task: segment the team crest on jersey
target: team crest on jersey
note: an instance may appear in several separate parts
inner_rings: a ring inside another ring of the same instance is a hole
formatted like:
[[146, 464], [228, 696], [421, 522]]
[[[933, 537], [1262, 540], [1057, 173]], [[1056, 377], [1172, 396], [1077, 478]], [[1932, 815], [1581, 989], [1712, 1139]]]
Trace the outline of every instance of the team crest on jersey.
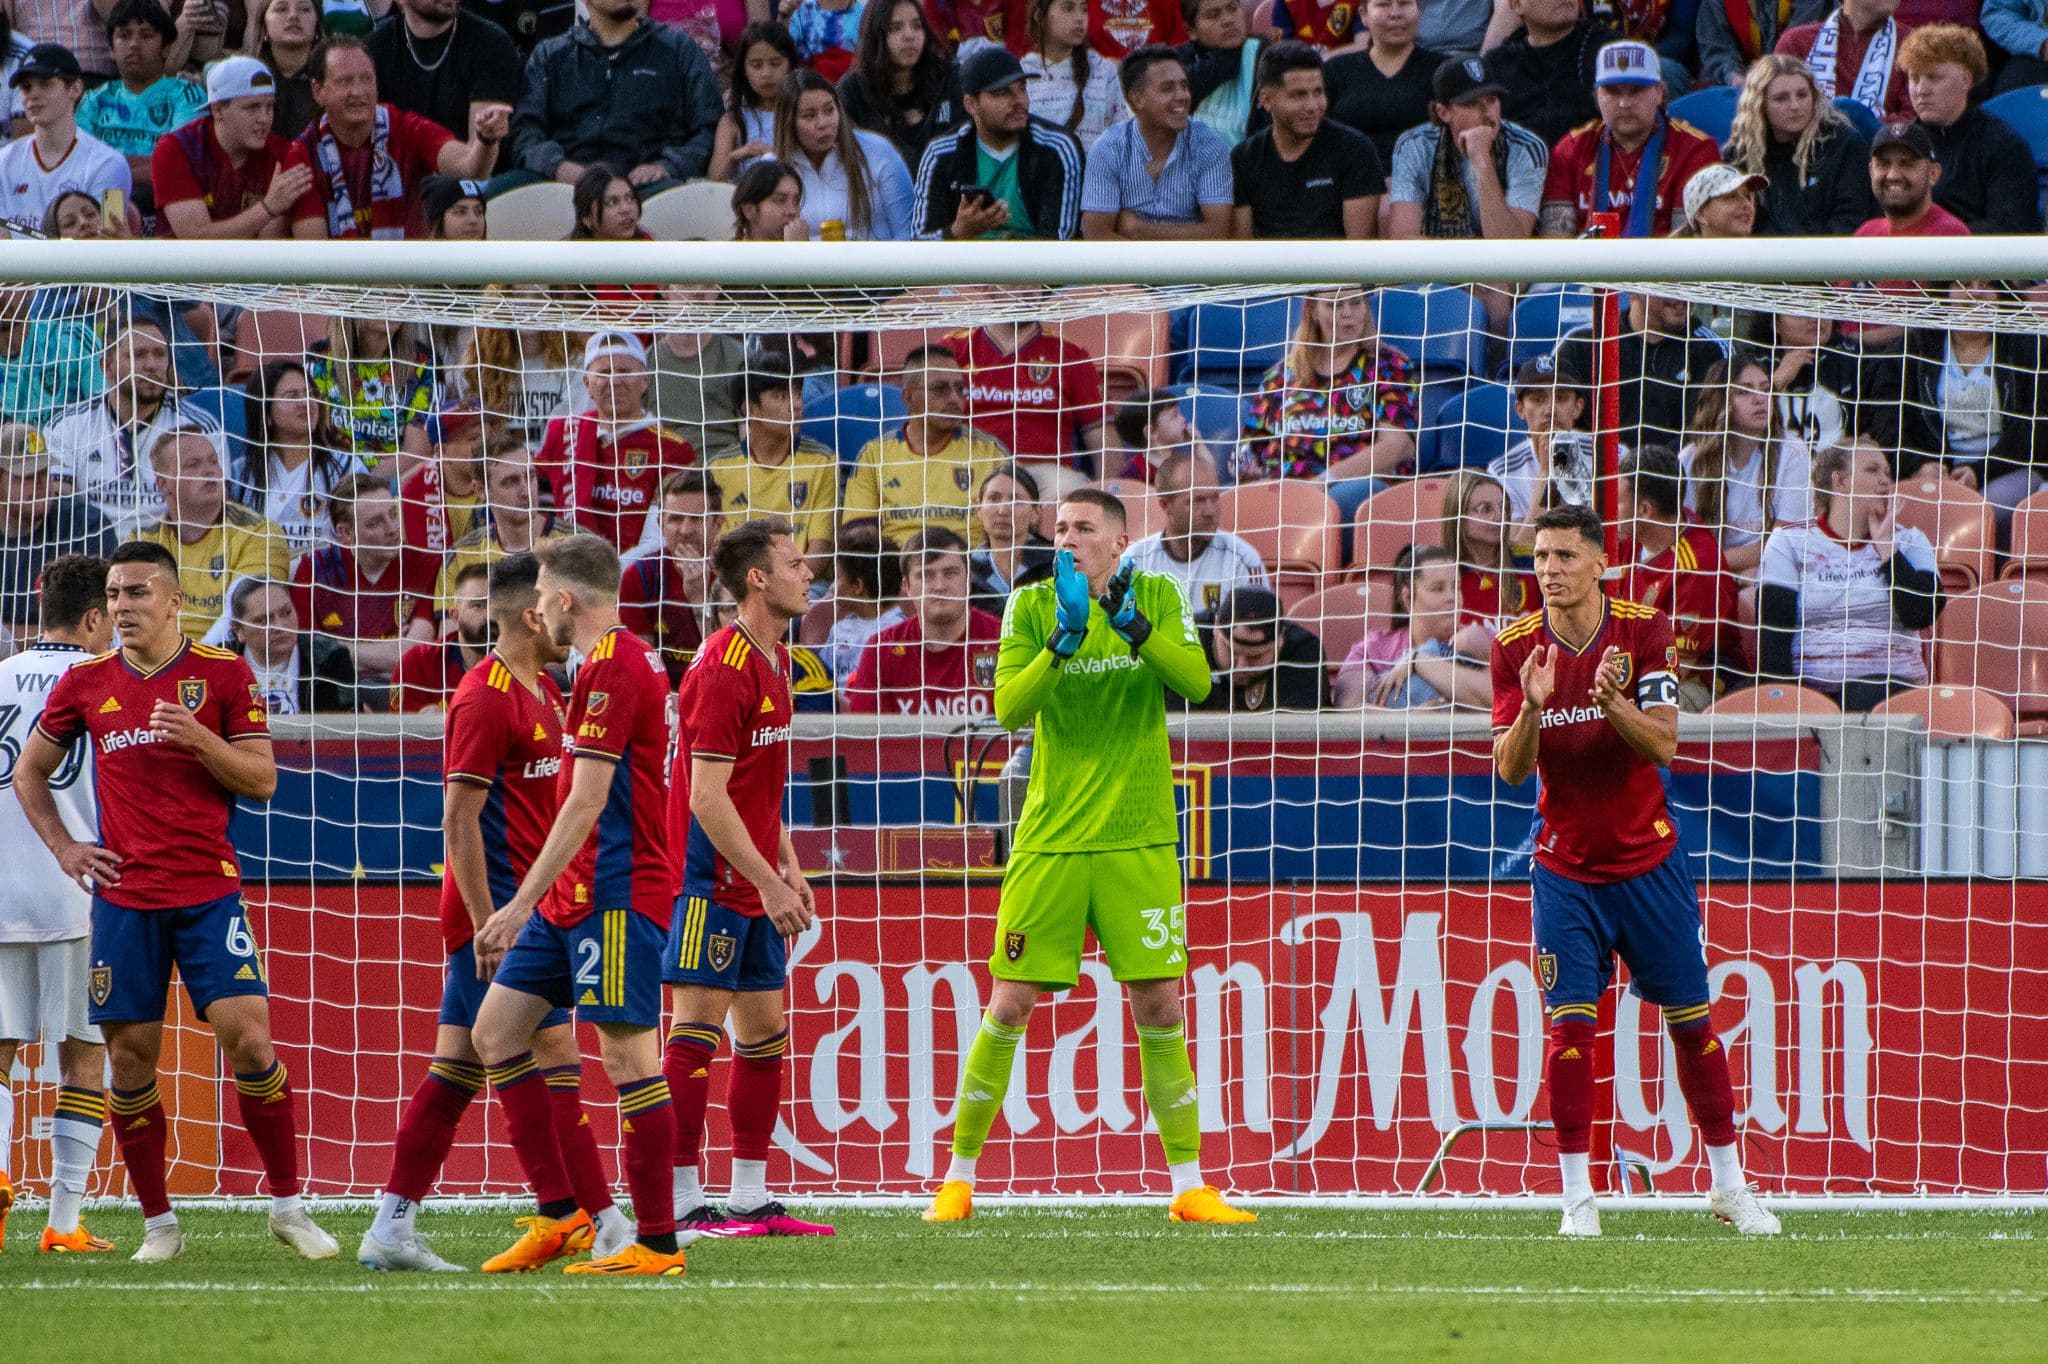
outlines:
[[1027, 934], [1020, 931], [1010, 931], [1005, 933], [1004, 942], [1004, 949], [1007, 959], [1014, 963], [1020, 960], [1025, 950]]
[[609, 700], [609, 693], [594, 691], [588, 695], [586, 703], [586, 717], [595, 717], [603, 714], [608, 706]]
[[104, 1006], [111, 995], [112, 975], [111, 967], [103, 966], [95, 966], [90, 969], [89, 984], [92, 1000], [97, 1005]]
[[802, 510], [807, 501], [809, 486], [809, 480], [792, 480], [788, 486], [788, 499], [792, 510]]
[[737, 945], [736, 939], [730, 935], [720, 934], [712, 934], [707, 937], [705, 948], [707, 961], [714, 972], [724, 972], [732, 963]]
[[1032, 383], [1038, 385], [1043, 385], [1049, 382], [1053, 373], [1053, 367], [1049, 364], [1030, 364], [1026, 366], [1026, 371]]
[[997, 660], [997, 653], [985, 651], [974, 655], [971, 660], [971, 670], [976, 686], [985, 688], [992, 686]]
[[189, 679], [178, 682], [178, 697], [181, 704], [190, 712], [196, 712], [204, 703], [207, 692], [207, 685], [204, 679]]
[[209, 563], [209, 571], [212, 575], [217, 576], [223, 573], [226, 567], [225, 557], [221, 554], [212, 557]]
[[1543, 952], [1538, 955], [1537, 961], [1540, 980], [1544, 991], [1554, 990], [1557, 981], [1558, 965], [1555, 953]]
[[971, 489], [973, 472], [971, 468], [964, 466], [957, 466], [952, 471], [955, 484], [959, 491], [966, 493]]
[[644, 469], [648, 461], [647, 452], [635, 449], [626, 451], [624, 462], [624, 466], [628, 472], [636, 473]]
[[1627, 687], [1633, 678], [1634, 668], [1632, 656], [1624, 653], [1618, 653], [1616, 659], [1621, 675], [1617, 681], [1617, 686], [1623, 688]]

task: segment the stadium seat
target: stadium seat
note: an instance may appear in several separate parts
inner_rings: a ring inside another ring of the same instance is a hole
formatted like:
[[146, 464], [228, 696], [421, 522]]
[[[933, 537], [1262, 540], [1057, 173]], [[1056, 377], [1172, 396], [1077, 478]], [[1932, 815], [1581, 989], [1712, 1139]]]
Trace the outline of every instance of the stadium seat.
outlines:
[[1935, 625], [1935, 678], [1938, 684], [1983, 688], [2007, 703], [2021, 721], [2048, 718], [2048, 578], [2032, 576], [1989, 582], [1948, 602]]
[[1562, 289], [1527, 295], [1516, 304], [1512, 315], [1508, 361], [1504, 377], [1511, 378], [1514, 371], [1525, 361], [1554, 351], [1559, 340], [1573, 329], [1591, 324], [1595, 301], [1592, 293], [1582, 289]]
[[1726, 716], [1803, 715], [1828, 715], [1841, 713], [1835, 699], [1814, 689], [1784, 683], [1766, 683], [1725, 694], [1707, 708], [1705, 714]]
[[[1234, 455], [1245, 426], [1248, 407], [1247, 399], [1235, 391], [1201, 384], [1174, 384], [1164, 390], [1180, 398], [1182, 410], [1195, 434], [1221, 461], [1234, 465]], [[1226, 483], [1232, 479], [1233, 470], [1227, 467], [1220, 471]]]
[[1145, 484], [1132, 480], [1112, 479], [1102, 481], [1093, 485], [1118, 497], [1125, 507], [1127, 516], [1127, 531], [1132, 542], [1164, 530], [1164, 514], [1157, 498]]
[[1049, 539], [1053, 536], [1058, 505], [1068, 493], [1089, 484], [1085, 474], [1066, 466], [1045, 461], [1032, 461], [1027, 465], [1040, 486], [1042, 497], [1038, 521], [1039, 533]]
[[1354, 573], [1369, 574], [1390, 569], [1401, 550], [1413, 542], [1437, 543], [1447, 480], [1439, 477], [1421, 477], [1388, 487], [1363, 503], [1353, 517], [1352, 554], [1346, 567]]
[[1266, 371], [1282, 359], [1300, 314], [1292, 295], [1238, 302], [1201, 304], [1174, 312], [1170, 320], [1173, 382], [1213, 385], [1240, 393], [1255, 389]]
[[1869, 107], [1853, 97], [1844, 95], [1837, 97], [1832, 101], [1866, 142], [1874, 138], [1881, 125], [1877, 116]]
[[1434, 285], [1422, 287], [1387, 287], [1377, 292], [1374, 307], [1382, 342], [1399, 350], [1421, 369], [1425, 378], [1480, 373], [1485, 369], [1487, 341], [1485, 308], [1463, 287]]
[[271, 361], [286, 358], [302, 359], [315, 341], [324, 340], [329, 332], [329, 319], [323, 316], [291, 312], [244, 310], [236, 321], [231, 353], [223, 375], [224, 381], [230, 384], [245, 382]]
[[1930, 737], [1959, 739], [1978, 738], [2006, 740], [2015, 736], [2015, 721], [2011, 709], [1995, 695], [1977, 687], [1938, 685], [1905, 690], [1873, 708], [1871, 715], [1920, 716]]
[[1527, 429], [1513, 406], [1510, 390], [1503, 384], [1475, 380], [1467, 385], [1462, 394], [1452, 396], [1437, 409], [1434, 425], [1424, 425], [1418, 440], [1418, 470], [1425, 474], [1453, 471], [1465, 467], [1480, 468], [1505, 454], [1510, 445], [1524, 437]]
[[524, 186], [504, 192], [486, 202], [487, 233], [491, 240], [565, 240], [575, 228], [572, 187], [558, 182], [544, 182]]
[[1982, 106], [1983, 111], [2000, 119], [2017, 132], [2027, 145], [2032, 155], [2039, 185], [2048, 191], [2048, 86], [2031, 86], [2009, 91], [1988, 100]]
[[1167, 313], [1143, 308], [1144, 297], [1133, 292], [1131, 310], [1096, 312], [1053, 324], [1052, 333], [1072, 342], [1104, 364], [1104, 393], [1117, 401], [1136, 391], [1162, 387], [1167, 382], [1170, 334]]
[[1913, 477], [1898, 484], [1895, 492], [1898, 524], [1919, 529], [1934, 545], [1945, 595], [1964, 593], [1994, 576], [1996, 533], [1994, 511], [1981, 496], [1950, 479], [1931, 475]]
[[658, 240], [679, 241], [687, 240], [726, 241], [733, 239], [732, 186], [724, 182], [705, 180], [686, 183], [653, 195], [642, 203], [641, 227]]
[[2009, 558], [2002, 571], [2003, 578], [2048, 574], [2048, 489], [2031, 496], [2019, 504], [2012, 519], [2008, 544]]
[[1316, 633], [1322, 643], [1326, 662], [1333, 673], [1376, 620], [1384, 624], [1391, 614], [1392, 583], [1382, 575], [1370, 580], [1340, 583], [1312, 593], [1289, 608], [1288, 618]]
[[1339, 563], [1340, 527], [1336, 507], [1320, 484], [1309, 480], [1277, 479], [1240, 484], [1223, 492], [1220, 526], [1247, 541], [1274, 575], [1275, 587], [1284, 608], [1322, 586], [1322, 574]]
[[832, 390], [827, 404], [807, 403], [800, 436], [816, 441], [835, 451], [843, 466], [853, 464], [863, 446], [898, 425], [908, 413], [900, 387], [874, 383], [842, 386]]
[[1681, 118], [1713, 139], [1716, 146], [1728, 140], [1728, 134], [1735, 128], [1735, 104], [1742, 96], [1742, 91], [1731, 85], [1712, 85], [1671, 101], [1669, 108], [1672, 118]]

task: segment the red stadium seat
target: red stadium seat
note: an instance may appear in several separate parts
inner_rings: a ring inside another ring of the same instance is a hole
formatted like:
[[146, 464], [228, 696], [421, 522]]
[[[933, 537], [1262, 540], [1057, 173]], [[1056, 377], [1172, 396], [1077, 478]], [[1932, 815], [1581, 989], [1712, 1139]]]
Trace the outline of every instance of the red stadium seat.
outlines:
[[2048, 718], [2048, 575], [2029, 576], [1993, 581], [1948, 602], [1935, 626], [1935, 677], [1940, 684], [1983, 688], [2011, 707], [2021, 721]]
[[1170, 347], [1168, 314], [1143, 309], [1144, 297], [1133, 291], [1131, 301], [1137, 310], [1095, 313], [1054, 324], [1051, 329], [1056, 336], [1072, 342], [1104, 364], [1104, 394], [1119, 400], [1139, 390], [1159, 388], [1167, 384]]
[[1288, 618], [1316, 633], [1322, 642], [1324, 656], [1333, 675], [1355, 645], [1361, 641], [1374, 623], [1386, 624], [1391, 612], [1392, 584], [1384, 574], [1369, 579], [1343, 582], [1313, 593], [1294, 604], [1288, 611]]
[[2003, 577], [2016, 577], [2025, 575], [2048, 574], [2048, 489], [2023, 500], [2015, 510], [2011, 525], [2008, 546], [2009, 559], [2002, 572]]
[[268, 312], [243, 311], [237, 322], [224, 380], [231, 384], [245, 381], [273, 360], [305, 357], [314, 341], [327, 339], [330, 319], [319, 315], [277, 311]]
[[1814, 689], [1784, 683], [1767, 683], [1724, 695], [1707, 708], [1706, 714], [1727, 716], [1802, 715], [1828, 715], [1841, 713], [1835, 699]]
[[1390, 569], [1402, 549], [1417, 541], [1432, 544], [1438, 543], [1447, 480], [1440, 477], [1422, 477], [1388, 487], [1361, 504], [1354, 515], [1351, 556], [1346, 568], [1357, 574]]
[[1988, 501], [1949, 478], [1917, 475], [1898, 484], [1895, 495], [1898, 524], [1919, 529], [1935, 547], [1945, 594], [1960, 594], [1995, 576], [1995, 517]]
[[1221, 527], [1247, 541], [1273, 575], [1283, 608], [1322, 587], [1322, 575], [1338, 563], [1341, 528], [1336, 507], [1318, 482], [1293, 479], [1276, 479], [1240, 484], [1222, 493]]
[[1165, 527], [1164, 513], [1157, 498], [1145, 484], [1133, 480], [1113, 479], [1093, 485], [1118, 497], [1126, 509], [1128, 534], [1132, 541], [1163, 531]]
[[1872, 709], [1872, 715], [1901, 715], [1920, 716], [1930, 737], [1962, 739], [1972, 738], [2011, 739], [2016, 731], [2013, 711], [1994, 694], [1976, 687], [1937, 685], [1903, 691]]

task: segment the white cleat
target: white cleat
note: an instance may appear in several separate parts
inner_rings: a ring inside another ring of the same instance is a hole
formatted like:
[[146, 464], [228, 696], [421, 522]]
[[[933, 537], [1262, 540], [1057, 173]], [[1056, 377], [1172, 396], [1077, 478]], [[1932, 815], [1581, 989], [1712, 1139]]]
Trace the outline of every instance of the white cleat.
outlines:
[[1753, 1182], [1735, 1189], [1726, 1191], [1714, 1190], [1709, 1193], [1709, 1208], [1716, 1216], [1732, 1225], [1743, 1235], [1777, 1235], [1782, 1229], [1779, 1219], [1762, 1204], [1758, 1186]]
[[366, 1230], [356, 1255], [360, 1264], [370, 1270], [392, 1272], [458, 1273], [467, 1272], [463, 1267], [445, 1260], [434, 1253], [423, 1239], [416, 1235], [404, 1237], [397, 1241], [385, 1241]]
[[142, 1244], [131, 1257], [133, 1262], [150, 1263], [166, 1262], [178, 1258], [185, 1252], [185, 1242], [181, 1231], [176, 1225], [147, 1230]]
[[334, 1258], [339, 1255], [339, 1246], [333, 1237], [316, 1225], [302, 1208], [286, 1214], [270, 1213], [267, 1224], [271, 1235], [304, 1258], [311, 1260], [322, 1260]]
[[1597, 1204], [1593, 1196], [1587, 1196], [1565, 1206], [1558, 1234], [1565, 1237], [1596, 1238], [1601, 1236], [1602, 1232]]

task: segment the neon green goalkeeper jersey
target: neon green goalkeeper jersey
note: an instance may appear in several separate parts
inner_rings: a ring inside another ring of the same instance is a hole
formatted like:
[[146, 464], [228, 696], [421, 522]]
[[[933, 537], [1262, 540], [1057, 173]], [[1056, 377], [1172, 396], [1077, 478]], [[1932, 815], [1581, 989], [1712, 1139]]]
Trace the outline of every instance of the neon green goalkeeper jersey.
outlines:
[[1029, 784], [1014, 846], [1018, 852], [1061, 853], [1137, 848], [1177, 843], [1177, 825], [1165, 715], [1166, 687], [1195, 702], [1208, 695], [1211, 671], [1180, 586], [1170, 575], [1139, 571], [1131, 585], [1139, 610], [1154, 626], [1138, 658], [1111, 627], [1099, 604], [1091, 602], [1087, 635], [1075, 655], [1062, 663], [1045, 647], [1055, 628], [1056, 601], [1050, 580], [1013, 591], [1006, 606], [995, 681], [995, 714], [1008, 729], [1035, 726]]

